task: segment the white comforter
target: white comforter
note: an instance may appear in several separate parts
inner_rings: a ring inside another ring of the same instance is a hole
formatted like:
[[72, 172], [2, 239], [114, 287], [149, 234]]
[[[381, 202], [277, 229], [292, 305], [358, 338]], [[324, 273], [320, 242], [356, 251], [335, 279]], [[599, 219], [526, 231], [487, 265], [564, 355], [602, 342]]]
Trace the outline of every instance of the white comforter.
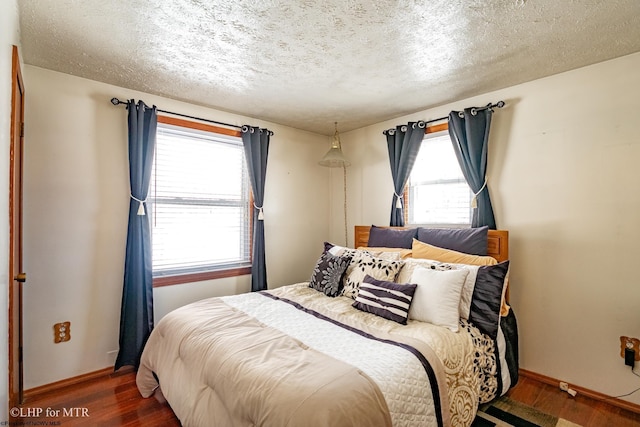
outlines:
[[[255, 320], [266, 330], [281, 333], [336, 362], [351, 366], [375, 383], [384, 399], [393, 426], [436, 426], [440, 425], [469, 426], [477, 411], [479, 380], [473, 369], [473, 346], [471, 337], [464, 330], [454, 333], [445, 328], [413, 321], [403, 325], [354, 309], [350, 297], [329, 298], [301, 283], [269, 291], [270, 296], [254, 293], [214, 299], [219, 306], [221, 301], [235, 313]], [[242, 422], [248, 418], [261, 418], [263, 425], [271, 425], [267, 416], [246, 413], [242, 406], [228, 401], [242, 395], [242, 380], [236, 380], [222, 388], [221, 373], [215, 378], [202, 367], [183, 363], [192, 356], [184, 354], [191, 346], [189, 340], [196, 340], [198, 352], [210, 352], [216, 371], [233, 368], [215, 361], [222, 353], [211, 350], [224, 334], [218, 326], [207, 332], [207, 300], [179, 309], [165, 317], [154, 330], [144, 351], [138, 376], [138, 386], [143, 396], [150, 396], [157, 385], [151, 372], [157, 373], [164, 395], [184, 425], [251, 425]], [[247, 365], [243, 364], [230, 372], [247, 371]], [[357, 400], [348, 404], [357, 415]], [[427, 370], [421, 360], [423, 356], [429, 361]], [[375, 394], [362, 400], [376, 401]], [[402, 343], [396, 344], [385, 343], [384, 339]], [[317, 406], [333, 404], [319, 401]], [[267, 410], [261, 407], [260, 411], [271, 413], [272, 409]], [[242, 354], [232, 356], [242, 360]], [[410, 349], [419, 349], [419, 354]]]

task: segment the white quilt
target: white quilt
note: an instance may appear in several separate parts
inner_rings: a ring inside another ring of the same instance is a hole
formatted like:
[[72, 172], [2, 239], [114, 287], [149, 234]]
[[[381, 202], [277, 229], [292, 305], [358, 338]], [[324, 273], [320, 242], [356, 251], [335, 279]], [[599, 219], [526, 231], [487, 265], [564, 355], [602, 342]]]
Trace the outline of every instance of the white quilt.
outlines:
[[429, 379], [422, 364], [416, 356], [402, 347], [367, 338], [335, 324], [312, 316], [285, 302], [269, 299], [260, 294], [252, 293], [230, 298], [222, 298], [227, 304], [248, 314], [265, 324], [299, 340], [308, 346], [325, 354], [354, 366], [361, 370], [371, 377], [381, 389], [389, 409], [394, 426], [417, 426], [436, 425], [436, 415]]
[[[238, 295], [217, 299], [237, 312], [252, 318], [270, 330], [276, 330], [312, 349], [340, 362], [354, 367], [375, 383], [384, 398], [393, 426], [470, 426], [476, 413], [479, 399], [479, 380], [473, 369], [474, 347], [470, 335], [464, 330], [454, 333], [445, 328], [414, 321], [401, 325], [351, 307], [353, 300], [345, 297], [329, 298], [302, 283], [268, 291], [271, 296], [255, 293]], [[189, 335], [206, 335], [192, 329], [185, 317], [193, 317], [202, 327], [206, 325], [207, 300], [181, 308], [167, 316], [158, 325], [151, 336], [143, 354], [137, 382], [143, 396], [150, 396], [157, 385], [151, 372], [158, 375], [165, 396], [184, 425], [243, 425], [234, 414], [235, 409], [225, 399], [226, 392], [218, 389], [212, 373], [200, 367], [191, 366], [186, 362]], [[416, 348], [429, 362], [430, 372], [411, 348]], [[215, 344], [199, 344], [199, 348], [209, 351]], [[229, 391], [228, 395], [241, 395], [241, 390]], [[385, 343], [384, 340], [400, 341], [401, 345]], [[212, 364], [218, 369], [224, 368], [223, 364]], [[376, 335], [375, 339], [366, 334]]]
[[[332, 318], [337, 318], [357, 328], [369, 328], [384, 333], [403, 336], [423, 343], [433, 351], [441, 362], [446, 380], [446, 385], [441, 385], [446, 392], [452, 426], [468, 426], [472, 423], [478, 408], [480, 380], [474, 366], [474, 354], [476, 350], [471, 335], [463, 329], [456, 333], [452, 332], [446, 328], [422, 322], [409, 320], [407, 325], [402, 325], [369, 313], [363, 312], [352, 307], [353, 299], [346, 297], [329, 298], [308, 287], [306, 282], [275, 289], [269, 292], [279, 297], [294, 301], [307, 308]], [[409, 413], [411, 404], [400, 401], [399, 406], [404, 405]], [[402, 425], [436, 425], [434, 424], [398, 424]], [[392, 378], [386, 381], [394, 382]]]

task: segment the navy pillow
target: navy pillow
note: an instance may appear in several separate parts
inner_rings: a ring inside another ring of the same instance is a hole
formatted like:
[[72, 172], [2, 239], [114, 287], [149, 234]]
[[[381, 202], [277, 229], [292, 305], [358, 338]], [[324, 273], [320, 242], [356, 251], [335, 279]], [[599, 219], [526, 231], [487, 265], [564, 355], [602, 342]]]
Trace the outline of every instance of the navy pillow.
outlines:
[[429, 228], [418, 228], [417, 233], [417, 240], [421, 241], [428, 244], [442, 248], [456, 251], [474, 255], [487, 256], [488, 226], [483, 227], [458, 229], [446, 228], [441, 229]]
[[509, 268], [509, 260], [495, 265], [479, 267], [473, 292], [470, 310], [469, 320], [475, 324], [482, 332], [488, 335], [493, 339], [497, 339], [498, 327], [500, 319], [501, 302], [505, 279]]
[[410, 307], [417, 285], [415, 284], [401, 284], [375, 279], [367, 274], [360, 285], [353, 307], [402, 324], [406, 324]]
[[406, 248], [407, 249], [411, 249], [413, 240], [417, 235], [417, 228], [405, 229], [396, 229], [379, 227], [372, 225], [369, 236], [368, 245], [370, 247]]
[[333, 297], [338, 296], [342, 290], [342, 283], [341, 279], [345, 272], [351, 261], [351, 256], [335, 256], [325, 251], [318, 260], [314, 269], [308, 286], [324, 293], [327, 296]]

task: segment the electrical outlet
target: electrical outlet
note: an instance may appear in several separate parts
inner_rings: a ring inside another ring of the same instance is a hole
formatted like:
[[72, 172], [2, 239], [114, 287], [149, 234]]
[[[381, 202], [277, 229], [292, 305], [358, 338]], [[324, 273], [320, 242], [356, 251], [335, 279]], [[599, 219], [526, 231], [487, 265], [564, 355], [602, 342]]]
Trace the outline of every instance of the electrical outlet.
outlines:
[[561, 390], [566, 392], [573, 397], [577, 396], [577, 392], [571, 388], [570, 388], [568, 383], [564, 382], [561, 381], [559, 384], [560, 391]]
[[[621, 346], [620, 355], [626, 361], [628, 357], [628, 352], [625, 351], [626, 349], [633, 350], [635, 354], [634, 361], [640, 361], [640, 339], [623, 336], [621, 336], [620, 339]], [[627, 353], [627, 355], [624, 354]]]
[[68, 321], [66, 322], [58, 323], [54, 324], [53, 328], [54, 332], [54, 343], [59, 343], [69, 341], [71, 337], [70, 334], [70, 322]]

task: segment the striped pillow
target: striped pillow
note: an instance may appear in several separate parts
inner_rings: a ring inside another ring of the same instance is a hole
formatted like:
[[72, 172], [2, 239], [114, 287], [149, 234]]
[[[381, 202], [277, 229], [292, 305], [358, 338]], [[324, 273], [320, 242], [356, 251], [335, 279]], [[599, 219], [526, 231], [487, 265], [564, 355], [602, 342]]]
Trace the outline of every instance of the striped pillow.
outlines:
[[367, 274], [359, 288], [353, 307], [363, 311], [368, 312], [401, 324], [406, 324], [411, 303], [417, 284], [401, 284], [375, 279]]

